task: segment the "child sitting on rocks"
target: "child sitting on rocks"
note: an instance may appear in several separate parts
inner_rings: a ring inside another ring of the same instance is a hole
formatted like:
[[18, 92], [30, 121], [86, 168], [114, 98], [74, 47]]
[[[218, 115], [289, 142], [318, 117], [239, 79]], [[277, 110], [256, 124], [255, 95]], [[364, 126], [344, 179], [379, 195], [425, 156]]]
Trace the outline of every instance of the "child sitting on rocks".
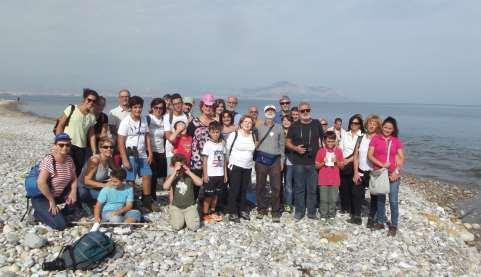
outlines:
[[200, 221], [195, 199], [194, 198], [194, 185], [198, 186], [202, 186], [202, 179], [194, 174], [186, 164], [187, 158], [181, 154], [175, 154], [171, 160], [172, 174], [168, 176], [163, 185], [164, 190], [172, 190], [172, 200], [169, 207], [170, 223], [174, 230], [181, 230], [185, 224], [189, 230], [196, 231], [200, 226]]
[[110, 181], [108, 182], [106, 187], [102, 188], [98, 196], [94, 211], [94, 217], [96, 222], [100, 222], [102, 220], [114, 223], [134, 223], [140, 221], [141, 213], [137, 210], [133, 210], [133, 203], [134, 197], [133, 188], [125, 183], [126, 173], [124, 169], [116, 168], [111, 171]]
[[325, 147], [318, 150], [315, 161], [316, 168], [319, 169], [318, 183], [320, 190], [320, 206], [319, 210], [322, 224], [323, 223], [335, 224], [336, 208], [336, 201], [339, 190], [340, 182], [340, 174], [339, 169], [343, 167], [343, 162], [344, 160], [342, 150], [336, 146], [336, 133], [332, 131], [327, 131], [324, 136], [324, 143]]

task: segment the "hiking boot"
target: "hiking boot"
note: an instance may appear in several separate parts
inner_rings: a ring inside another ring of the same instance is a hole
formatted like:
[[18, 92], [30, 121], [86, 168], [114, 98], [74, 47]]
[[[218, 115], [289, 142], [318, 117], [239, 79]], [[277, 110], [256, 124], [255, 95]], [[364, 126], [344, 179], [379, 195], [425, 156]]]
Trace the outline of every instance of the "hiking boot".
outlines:
[[320, 221], [322, 225], [327, 225], [327, 219], [325, 218], [320, 218]]
[[228, 216], [228, 220], [235, 223], [240, 223], [240, 219], [238, 215], [236, 214], [229, 214]]
[[241, 211], [240, 214], [240, 218], [241, 218], [245, 220], [250, 220], [250, 217], [249, 213], [245, 211]]
[[294, 214], [294, 220], [297, 221], [303, 220], [301, 219], [305, 216], [302, 214]]
[[358, 225], [362, 225], [362, 218], [360, 217], [351, 217], [351, 218], [347, 220], [347, 222], [353, 224]]
[[376, 231], [377, 230], [383, 230], [385, 229], [385, 225], [383, 224], [375, 223], [372, 229], [372, 230]]
[[397, 231], [397, 227], [392, 225], [390, 227], [389, 225], [389, 230], [387, 235], [390, 236], [394, 237], [395, 236], [396, 236]]
[[317, 220], [318, 219], [315, 213], [313, 214], [309, 214], [306, 216], [310, 219]]

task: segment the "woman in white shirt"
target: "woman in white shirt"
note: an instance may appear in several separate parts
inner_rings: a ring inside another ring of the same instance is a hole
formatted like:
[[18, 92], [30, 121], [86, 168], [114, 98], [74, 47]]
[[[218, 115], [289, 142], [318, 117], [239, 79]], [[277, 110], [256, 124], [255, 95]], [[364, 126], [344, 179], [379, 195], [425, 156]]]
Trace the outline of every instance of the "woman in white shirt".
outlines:
[[364, 190], [361, 190], [361, 186], [353, 182], [354, 169], [353, 164], [354, 156], [353, 158], [354, 151], [360, 142], [362, 137], [363, 121], [360, 115], [355, 115], [350, 118], [348, 129], [344, 136], [341, 137], [340, 145], [339, 145], [343, 152], [343, 156], [345, 157], [345, 165], [341, 172], [341, 184], [339, 189], [341, 204], [341, 213], [350, 213], [351, 215], [349, 222], [360, 225], [362, 223], [361, 216], [361, 202], [362, 198], [361, 195]]
[[162, 184], [164, 179], [167, 175], [167, 165], [165, 149], [165, 134], [164, 121], [163, 117], [166, 112], [166, 105], [165, 101], [161, 98], [153, 98], [150, 105], [151, 109], [149, 115], [147, 115], [146, 119], [149, 126], [152, 145], [153, 155], [153, 159], [151, 164], [152, 174], [152, 179], [151, 186], [152, 196], [153, 200], [157, 200], [156, 193], [157, 186], [159, 182], [158, 179], [161, 178], [160, 184]]
[[[364, 199], [364, 194], [365, 190], [369, 185], [370, 173], [373, 169], [372, 164], [367, 157], [370, 142], [373, 137], [381, 132], [381, 118], [377, 115], [369, 115], [365, 121], [365, 126], [366, 131], [363, 137], [359, 146], [358, 150], [354, 152], [354, 156], [353, 165], [354, 173], [353, 180], [355, 185], [360, 186], [361, 190], [362, 190], [361, 201], [365, 200]], [[368, 228], [372, 228], [374, 225], [374, 216], [376, 215], [377, 207], [377, 196], [370, 194], [370, 208], [368, 220], [367, 225]]]
[[247, 189], [250, 183], [251, 173], [254, 162], [253, 161], [253, 155], [255, 148], [255, 139], [252, 133], [253, 125], [253, 120], [250, 116], [244, 115], [239, 122], [240, 126], [239, 130], [229, 136], [226, 143], [229, 162], [228, 163], [230, 187], [229, 185], [228, 203], [227, 212], [229, 213], [228, 220], [239, 223], [241, 218], [247, 220], [251, 220], [247, 210], [246, 199], [246, 195]]

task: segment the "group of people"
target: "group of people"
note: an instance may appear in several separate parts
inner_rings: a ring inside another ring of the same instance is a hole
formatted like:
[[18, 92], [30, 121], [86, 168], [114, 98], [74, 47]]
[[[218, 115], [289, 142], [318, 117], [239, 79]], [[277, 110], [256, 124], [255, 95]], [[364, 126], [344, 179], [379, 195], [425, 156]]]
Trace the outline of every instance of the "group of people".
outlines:
[[[40, 162], [40, 172], [37, 183], [42, 195], [33, 199], [34, 218], [60, 231], [68, 226], [64, 216], [70, 209], [80, 207], [87, 211], [93, 211], [95, 221], [121, 222], [130, 223], [142, 220], [142, 214], [158, 211], [156, 190], [168, 190], [170, 222], [175, 230], [186, 227], [192, 230], [199, 229], [202, 221], [206, 224], [225, 219], [238, 223], [241, 219], [250, 220], [247, 193], [253, 184], [251, 176], [255, 175], [255, 192], [256, 218], [261, 219], [270, 213], [272, 222], [279, 222], [283, 213], [293, 213], [294, 220], [301, 220], [306, 214], [309, 219], [318, 219], [324, 224], [336, 224], [336, 201], [340, 200], [340, 213], [350, 214], [349, 223], [362, 225], [361, 208], [369, 182], [370, 173], [381, 168], [388, 169], [390, 186], [389, 199], [391, 220], [388, 224], [388, 235], [395, 236], [398, 224], [398, 191], [405, 158], [396, 120], [390, 116], [382, 120], [377, 114], [364, 117], [357, 113], [350, 118], [346, 130], [342, 129], [342, 119], [336, 118], [333, 126], [329, 128], [327, 119], [312, 119], [310, 103], [304, 101], [293, 107], [289, 97], [281, 96], [279, 106], [271, 105], [264, 106], [262, 119], [256, 106], [251, 106], [245, 113], [237, 111], [238, 99], [234, 96], [217, 100], [210, 92], [201, 96], [198, 113], [193, 113], [194, 99], [176, 93], [151, 100], [149, 113], [143, 116], [144, 100], [138, 96], [131, 96], [128, 90], [118, 92], [118, 106], [105, 115], [105, 99], [93, 90], [85, 88], [81, 104], [66, 107], [57, 124], [52, 151]], [[371, 195], [367, 226], [375, 230], [386, 229], [385, 195]], [[135, 202], [136, 181], [140, 178], [141, 204]], [[68, 205], [60, 211], [57, 205], [64, 202]]]

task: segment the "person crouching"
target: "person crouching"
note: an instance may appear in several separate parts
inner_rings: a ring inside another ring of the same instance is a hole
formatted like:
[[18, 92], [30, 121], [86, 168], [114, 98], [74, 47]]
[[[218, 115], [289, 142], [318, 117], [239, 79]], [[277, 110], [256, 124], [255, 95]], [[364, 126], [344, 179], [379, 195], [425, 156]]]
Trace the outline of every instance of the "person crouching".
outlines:
[[170, 223], [174, 230], [180, 230], [186, 225], [189, 230], [196, 231], [200, 226], [200, 220], [194, 196], [194, 185], [198, 186], [202, 186], [203, 183], [201, 178], [194, 174], [186, 164], [186, 157], [181, 154], [175, 154], [171, 160], [172, 174], [168, 176], [163, 185], [164, 190], [172, 190], [172, 200], [169, 207]]

